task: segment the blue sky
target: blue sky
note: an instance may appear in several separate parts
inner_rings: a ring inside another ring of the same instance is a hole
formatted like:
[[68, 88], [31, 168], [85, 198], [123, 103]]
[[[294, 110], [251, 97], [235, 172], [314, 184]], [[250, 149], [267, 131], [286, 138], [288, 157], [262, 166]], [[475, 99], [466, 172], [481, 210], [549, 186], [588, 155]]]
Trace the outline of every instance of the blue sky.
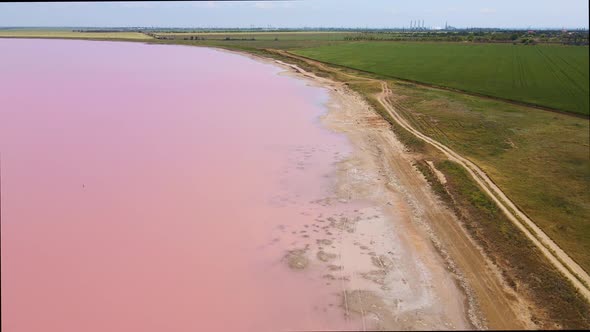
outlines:
[[248, 27], [252, 26], [293, 27], [366, 27], [377, 28], [409, 26], [411, 20], [424, 20], [427, 27], [443, 27], [445, 22], [458, 27], [494, 27], [541, 28], [545, 27], [588, 28], [588, 0], [496, 0], [492, 1], [470, 0], [428, 0], [414, 1], [382, 0], [299, 0], [301, 1], [221, 2], [210, 1], [198, 2], [164, 2], [50, 3], [0, 3], [0, 26], [146, 26], [169, 27]]

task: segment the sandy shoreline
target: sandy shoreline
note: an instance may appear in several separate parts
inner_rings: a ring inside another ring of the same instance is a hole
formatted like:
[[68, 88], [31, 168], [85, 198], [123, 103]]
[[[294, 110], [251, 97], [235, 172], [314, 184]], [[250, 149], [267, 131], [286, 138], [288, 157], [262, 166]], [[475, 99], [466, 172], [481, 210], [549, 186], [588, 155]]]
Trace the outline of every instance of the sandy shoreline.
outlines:
[[[393, 155], [401, 159], [406, 153], [402, 145], [395, 137], [384, 120], [372, 111], [361, 98], [342, 86], [338, 88], [330, 87], [331, 102], [328, 106], [329, 111], [323, 118], [323, 123], [334, 131], [346, 134], [354, 149], [349, 157], [338, 165], [338, 183], [336, 191], [337, 198], [352, 201], [364, 201], [374, 208], [373, 219], [354, 219], [353, 232], [342, 238], [339, 244], [348, 257], [343, 260], [344, 274], [354, 279], [347, 287], [349, 309], [371, 320], [372, 326], [368, 329], [468, 329], [485, 327], [473, 308], [469, 309], [469, 301], [455, 277], [447, 268], [447, 264], [432, 244], [428, 229], [420, 226], [420, 204], [403, 194], [405, 188], [400, 185], [398, 176], [385, 162], [384, 155]], [[387, 146], [378, 141], [384, 138], [389, 142]], [[361, 251], [367, 247], [367, 256]], [[409, 167], [410, 160], [404, 160]]]
[[[469, 315], [469, 302], [455, 277], [447, 268], [447, 264], [432, 244], [428, 229], [420, 225], [420, 204], [404, 194], [405, 188], [400, 185], [398, 177], [385, 162], [384, 155], [395, 155], [401, 159], [405, 153], [403, 147], [395, 138], [387, 123], [377, 115], [356, 95], [342, 87], [331, 91], [333, 104], [323, 120], [325, 125], [348, 136], [354, 149], [349, 158], [339, 164], [337, 196], [352, 201], [359, 200], [366, 201], [376, 211], [372, 220], [361, 219], [354, 224], [355, 232], [339, 243], [350, 257], [345, 261], [344, 273], [353, 276], [361, 276], [362, 282], [350, 283], [348, 292], [360, 295], [358, 300], [350, 299], [354, 312], [372, 318], [374, 325], [370, 328], [395, 329], [467, 329], [484, 327], [476, 315]], [[358, 241], [360, 250], [368, 246], [369, 256], [362, 256], [362, 252], [352, 246]], [[391, 145], [382, 145], [378, 137], [387, 139]], [[369, 259], [373, 265], [368, 264]]]
[[321, 118], [322, 125], [335, 132], [346, 134], [353, 149], [348, 157], [337, 163], [337, 179], [333, 197], [328, 197], [317, 204], [328, 205], [348, 205], [352, 207], [348, 213], [317, 218], [316, 222], [328, 229], [335, 237], [318, 240], [316, 245], [293, 249], [287, 255], [287, 262], [295, 269], [309, 268], [323, 271], [323, 279], [341, 283], [341, 308], [347, 317], [360, 320], [362, 329], [389, 329], [402, 330], [425, 329], [469, 329], [486, 327], [473, 301], [468, 298], [461, 283], [432, 243], [432, 235], [419, 218], [421, 205], [403, 194], [404, 188], [400, 186], [397, 176], [384, 161], [384, 152], [380, 139], [387, 139], [390, 148], [385, 154], [398, 156], [411, 167], [410, 160], [403, 159], [406, 153], [389, 128], [388, 124], [367, 105], [360, 97], [339, 83], [333, 82], [302, 71], [298, 68], [278, 61], [246, 55], [256, 60], [279, 65], [286, 69], [282, 74], [306, 80], [311, 85], [324, 88], [329, 92], [330, 99], [326, 106], [328, 110]]

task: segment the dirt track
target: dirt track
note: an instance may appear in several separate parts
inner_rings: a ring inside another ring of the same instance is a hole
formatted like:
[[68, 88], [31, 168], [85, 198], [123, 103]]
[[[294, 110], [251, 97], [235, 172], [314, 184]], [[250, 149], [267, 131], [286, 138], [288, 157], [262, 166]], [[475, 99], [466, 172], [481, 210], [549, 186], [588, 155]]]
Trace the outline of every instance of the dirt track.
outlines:
[[421, 133], [415, 129], [400, 116], [388, 100], [392, 93], [386, 82], [382, 82], [382, 91], [378, 98], [379, 101], [394, 119], [403, 127], [419, 138], [427, 142], [442, 152], [451, 160], [463, 166], [477, 183], [495, 202], [509, 219], [533, 242], [562, 274], [566, 276], [583, 295], [590, 301], [590, 288], [586, 285], [590, 285], [590, 276], [552, 240], [527, 216], [515, 206], [515, 205], [495, 183], [488, 177], [486, 173], [473, 163], [439, 142]]

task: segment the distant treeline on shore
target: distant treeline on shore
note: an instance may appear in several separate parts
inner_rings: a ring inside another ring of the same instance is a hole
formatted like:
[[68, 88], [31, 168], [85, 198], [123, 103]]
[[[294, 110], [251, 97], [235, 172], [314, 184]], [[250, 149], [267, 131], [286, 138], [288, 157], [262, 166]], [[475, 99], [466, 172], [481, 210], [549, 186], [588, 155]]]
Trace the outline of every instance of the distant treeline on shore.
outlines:
[[[327, 29], [314, 31], [310, 30], [265, 30], [249, 29], [227, 30], [210, 29], [206, 30], [160, 28], [162, 29], [134, 28], [115, 28], [103, 29], [98, 28], [94, 29], [83, 29], [71, 30], [75, 32], [97, 33], [112, 32], [140, 32], [157, 39], [208, 40], [233, 40], [252, 41], [256, 40], [255, 34], [273, 34], [276, 40], [281, 39], [282, 34], [297, 33], [331, 32], [341, 34], [338, 40], [353, 41], [428, 41], [485, 43], [544, 44], [589, 45], [589, 35], [588, 30], [513, 30], [491, 29], [477, 29], [473, 28], [467, 29], [431, 30], [424, 29], [420, 30], [371, 30]], [[239, 34], [250, 34], [246, 37]]]

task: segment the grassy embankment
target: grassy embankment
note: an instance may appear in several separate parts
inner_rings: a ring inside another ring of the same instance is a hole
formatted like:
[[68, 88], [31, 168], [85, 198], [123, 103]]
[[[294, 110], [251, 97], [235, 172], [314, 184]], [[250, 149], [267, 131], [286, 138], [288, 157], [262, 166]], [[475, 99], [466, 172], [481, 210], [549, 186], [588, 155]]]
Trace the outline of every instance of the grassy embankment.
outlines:
[[[477, 185], [461, 166], [444, 158], [439, 152], [398, 125], [382, 107], [372, 95], [380, 91], [379, 85], [357, 82], [348, 85], [366, 96], [373, 107], [392, 124], [392, 129], [396, 135], [415, 155], [415, 165], [426, 177], [432, 188], [457, 215], [469, 233], [480, 243], [490, 259], [500, 268], [506, 281], [515, 291], [529, 299], [535, 304], [537, 316], [532, 318], [546, 328], [560, 327], [565, 328], [590, 328], [590, 305], [575, 289], [551, 264], [543, 255], [500, 210], [495, 204]], [[438, 170], [442, 172], [447, 180], [446, 184], [441, 184], [425, 161], [432, 160]], [[460, 99], [465, 97], [477, 100], [482, 98], [466, 96], [451, 92], [429, 89], [434, 94], [439, 93]], [[497, 101], [485, 101], [496, 103], [495, 107], [513, 108], [517, 106]], [[557, 115], [543, 111], [519, 107], [524, 111], [540, 112], [552, 117]], [[585, 121], [577, 118], [556, 114], [577, 121]], [[408, 83], [397, 81], [390, 83], [403, 85]], [[472, 121], [472, 125], [478, 127], [476, 121]], [[418, 90], [417, 94], [424, 93]]]
[[589, 121], [584, 119], [450, 92], [398, 83], [391, 86], [397, 95], [395, 105], [415, 128], [448, 146], [478, 164], [508, 196], [524, 211], [561, 247], [586, 270], [590, 271], [590, 190]]
[[589, 115], [589, 92], [588, 84], [589, 74], [588, 47], [554, 46], [528, 46], [505, 44], [419, 43], [356, 42], [337, 45], [322, 46], [295, 51], [295, 53], [322, 61], [380, 74], [392, 78], [398, 78], [463, 90], [469, 92], [538, 105], [583, 115]]
[[465, 170], [455, 162], [428, 157], [429, 160], [434, 159], [436, 168], [445, 175], [447, 183], [442, 185], [424, 160], [419, 160], [417, 166], [426, 177], [434, 190], [459, 217], [468, 231], [483, 248], [490, 258], [500, 269], [507, 284], [520, 295], [531, 300], [535, 307], [533, 320], [543, 328], [590, 329], [590, 306], [565, 278], [559, 273], [543, 255], [498, 208], [494, 203], [474, 182]]

